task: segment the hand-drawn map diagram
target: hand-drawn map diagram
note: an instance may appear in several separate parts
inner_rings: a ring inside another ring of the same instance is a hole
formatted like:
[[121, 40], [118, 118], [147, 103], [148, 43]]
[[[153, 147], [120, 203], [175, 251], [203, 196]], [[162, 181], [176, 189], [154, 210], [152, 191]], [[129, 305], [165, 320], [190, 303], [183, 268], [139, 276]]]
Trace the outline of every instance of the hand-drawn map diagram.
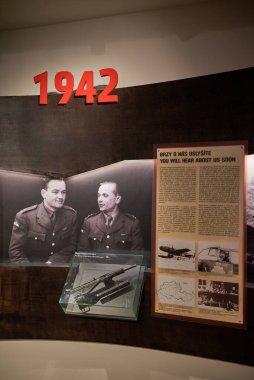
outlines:
[[167, 276], [168, 277], [160, 276], [158, 280], [158, 290], [157, 290], [159, 302], [163, 304], [177, 305], [193, 307], [195, 306], [195, 280], [190, 278], [186, 279], [179, 278]]

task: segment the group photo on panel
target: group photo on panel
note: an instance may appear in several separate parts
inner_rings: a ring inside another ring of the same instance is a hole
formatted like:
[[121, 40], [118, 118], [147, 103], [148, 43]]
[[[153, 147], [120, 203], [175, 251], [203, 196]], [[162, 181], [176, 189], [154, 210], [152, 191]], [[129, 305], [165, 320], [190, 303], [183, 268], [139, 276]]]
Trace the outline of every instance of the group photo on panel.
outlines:
[[[58, 176], [43, 177], [37, 178], [36, 188], [33, 189], [33, 197], [30, 205], [27, 198], [23, 209], [21, 200], [13, 202], [11, 211], [4, 207], [5, 218], [10, 220], [11, 226], [10, 231], [4, 232], [8, 254], [7, 260], [13, 264], [36, 265], [68, 265], [76, 252], [109, 252], [113, 253], [130, 252], [143, 252], [150, 249], [150, 225], [144, 228], [144, 224], [135, 213], [135, 207], [139, 208], [138, 214], [141, 215], [140, 210], [144, 209], [146, 214], [150, 215], [150, 193], [144, 188], [138, 186], [139, 190], [135, 193], [133, 185], [126, 186], [124, 182], [120, 184], [110, 177], [106, 180], [104, 175], [103, 180], [99, 177], [89, 182], [89, 195], [86, 194], [86, 180], [74, 181]], [[142, 200], [147, 206], [143, 207], [140, 195], [140, 191], [148, 193], [147, 200], [143, 195]], [[5, 180], [7, 188], [11, 186], [11, 181]], [[148, 182], [151, 183], [151, 171], [148, 176]], [[145, 214], [143, 220], [149, 220]], [[24, 189], [30, 185], [23, 184]], [[15, 198], [13, 193], [10, 198]], [[127, 178], [125, 182], [131, 182]], [[132, 200], [137, 198], [137, 202]]]
[[121, 250], [136, 251], [143, 251], [143, 239], [139, 221], [134, 215], [122, 212], [120, 206], [122, 198], [116, 182], [106, 181], [99, 185], [97, 196], [98, 208], [94, 213], [87, 216], [83, 221], [82, 228], [78, 231], [77, 215], [79, 211], [65, 204], [67, 192], [65, 179], [61, 178], [48, 178], [44, 180], [41, 191], [42, 202], [23, 209], [16, 214], [13, 225], [9, 249], [9, 257], [11, 262], [15, 263], [26, 263], [33, 262], [49, 264], [64, 263], [68, 263], [76, 251], [102, 250], [109, 251]]

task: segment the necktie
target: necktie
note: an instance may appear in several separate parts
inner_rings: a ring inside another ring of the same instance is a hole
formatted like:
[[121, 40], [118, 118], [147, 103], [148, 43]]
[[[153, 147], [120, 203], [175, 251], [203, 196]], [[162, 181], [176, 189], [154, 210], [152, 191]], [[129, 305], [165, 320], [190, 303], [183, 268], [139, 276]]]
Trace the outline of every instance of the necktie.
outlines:
[[53, 212], [50, 219], [51, 219], [51, 222], [54, 227], [56, 220], [56, 214], [57, 213]]
[[109, 229], [112, 223], [113, 219], [111, 215], [107, 216], [106, 223], [106, 225]]

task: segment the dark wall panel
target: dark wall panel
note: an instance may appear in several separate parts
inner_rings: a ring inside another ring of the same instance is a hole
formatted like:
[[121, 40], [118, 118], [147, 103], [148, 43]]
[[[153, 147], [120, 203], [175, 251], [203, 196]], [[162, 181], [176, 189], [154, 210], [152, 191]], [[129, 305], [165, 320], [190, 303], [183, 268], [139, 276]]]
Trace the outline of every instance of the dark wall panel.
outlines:
[[[231, 72], [165, 83], [120, 89], [116, 90], [121, 101], [114, 105], [85, 105], [82, 98], [72, 99], [67, 106], [57, 106], [58, 95], [50, 95], [48, 106], [38, 106], [38, 96], [16, 97], [0, 97], [0, 157], [2, 169], [42, 173], [48, 172], [66, 174], [77, 174], [123, 160], [152, 158], [154, 143], [168, 143], [231, 140], [247, 140], [249, 144], [249, 153], [254, 153], [254, 68]], [[58, 303], [67, 272], [67, 268], [52, 268], [16, 267], [2, 266], [0, 270], [0, 338], [17, 338], [82, 340], [141, 346], [254, 365], [254, 328], [253, 289], [248, 289], [247, 300], [247, 329], [243, 330], [172, 320], [151, 317], [151, 274], [146, 272], [146, 281], [138, 322], [117, 321], [65, 316]], [[3, 196], [3, 186], [0, 190]]]
[[44, 106], [38, 105], [38, 96], [0, 97], [0, 140], [1, 148], [0, 153], [1, 167], [5, 169], [29, 171], [75, 174], [127, 159], [152, 158], [153, 144], [160, 143], [230, 140], [248, 140], [250, 152], [254, 153], [254, 134], [253, 130], [254, 112], [254, 68], [170, 82], [126, 88], [116, 90], [120, 100], [118, 104], [84, 105], [84, 98], [72, 98], [68, 104], [63, 106], [57, 105], [60, 95], [49, 95], [49, 104]]

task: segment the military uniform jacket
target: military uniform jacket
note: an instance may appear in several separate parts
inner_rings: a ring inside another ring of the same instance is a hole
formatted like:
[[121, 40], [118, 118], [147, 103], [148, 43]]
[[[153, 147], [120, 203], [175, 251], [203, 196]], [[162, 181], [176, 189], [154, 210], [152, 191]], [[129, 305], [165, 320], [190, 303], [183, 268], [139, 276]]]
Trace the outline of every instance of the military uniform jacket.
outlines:
[[9, 253], [11, 262], [46, 262], [49, 260], [53, 263], [67, 263], [76, 250], [77, 230], [77, 214], [75, 210], [68, 206], [64, 206], [57, 211], [57, 215], [54, 227], [42, 202], [41, 204], [29, 207], [17, 213], [14, 223], [10, 242]]
[[108, 228], [105, 223], [105, 218], [102, 212], [98, 212], [97, 214], [93, 214], [84, 219], [78, 246], [78, 251], [97, 250], [124, 250], [139, 251], [143, 250], [143, 240], [138, 219], [134, 216], [129, 214], [124, 214], [120, 212], [112, 225]]

